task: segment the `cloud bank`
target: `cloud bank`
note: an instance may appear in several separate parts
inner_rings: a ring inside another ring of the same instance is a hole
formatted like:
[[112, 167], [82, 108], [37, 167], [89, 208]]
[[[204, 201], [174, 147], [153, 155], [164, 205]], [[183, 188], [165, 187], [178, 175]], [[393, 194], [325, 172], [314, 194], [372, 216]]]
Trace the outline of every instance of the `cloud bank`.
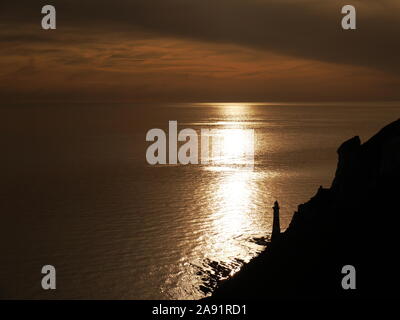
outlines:
[[[377, 2], [372, 0], [352, 1], [357, 10], [357, 31], [343, 31], [340, 24], [342, 6], [349, 3], [344, 1], [296, 0], [171, 0], [57, 1], [51, 1], [57, 10], [57, 30], [48, 32], [40, 30], [41, 7], [45, 2], [22, 1], [3, 3], [0, 12], [1, 25], [0, 38], [2, 58], [4, 65], [14, 61], [19, 69], [7, 67], [1, 76], [6, 79], [29, 72], [31, 76], [36, 72], [38, 79], [42, 79], [46, 61], [52, 66], [58, 65], [69, 79], [91, 79], [80, 87], [105, 87], [111, 91], [120, 92], [122, 87], [145, 88], [152, 95], [181, 96], [183, 91], [186, 100], [192, 92], [194, 98], [209, 99], [229, 96], [229, 88], [238, 86], [241, 91], [246, 92], [232, 77], [236, 78], [247, 91], [243, 98], [252, 95], [262, 98], [282, 99], [286, 95], [275, 88], [274, 81], [278, 81], [294, 99], [321, 98], [331, 99], [333, 95], [342, 94], [344, 99], [352, 98], [345, 86], [354, 84], [354, 99], [359, 99], [365, 94], [375, 99], [382, 99], [394, 94], [400, 75], [400, 3], [396, 0], [384, 0]], [[310, 87], [303, 87], [301, 79], [308, 78], [307, 83], [320, 91], [312, 94]], [[54, 91], [68, 91], [68, 84], [62, 83], [65, 77]], [[153, 88], [151, 82], [156, 87], [168, 82], [169, 91]], [[107, 73], [114, 84], [99, 80]], [[205, 84], [211, 79], [218, 92]], [[185, 80], [192, 77], [193, 88], [189, 88]], [[4, 91], [13, 92], [12, 87], [3, 85]], [[225, 87], [221, 78], [225, 73]], [[73, 91], [80, 92], [79, 85]]]

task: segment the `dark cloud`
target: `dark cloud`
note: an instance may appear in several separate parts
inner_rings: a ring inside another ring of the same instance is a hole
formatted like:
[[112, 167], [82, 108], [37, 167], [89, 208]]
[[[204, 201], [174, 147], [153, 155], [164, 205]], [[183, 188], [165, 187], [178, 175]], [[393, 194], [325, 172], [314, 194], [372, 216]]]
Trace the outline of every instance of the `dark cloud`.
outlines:
[[[106, 32], [120, 32], [145, 31], [167, 36], [180, 37], [212, 42], [231, 43], [262, 49], [281, 54], [329, 62], [366, 66], [400, 74], [400, 44], [398, 40], [400, 36], [400, 7], [397, 0], [382, 0], [378, 2], [370, 0], [352, 1], [358, 10], [358, 29], [354, 31], [345, 31], [340, 28], [341, 8], [348, 1], [295, 0], [169, 0], [59, 1], [55, 0], [51, 3], [57, 7], [58, 27], [57, 33], [76, 28], [79, 32], [76, 37], [93, 35], [99, 37]], [[13, 3], [9, 1], [1, 6], [1, 18], [4, 23], [15, 23], [21, 31], [21, 23], [40, 26], [40, 8], [48, 2], [23, 0]], [[16, 35], [15, 41], [24, 39], [24, 35]], [[41, 42], [44, 38], [37, 38]]]

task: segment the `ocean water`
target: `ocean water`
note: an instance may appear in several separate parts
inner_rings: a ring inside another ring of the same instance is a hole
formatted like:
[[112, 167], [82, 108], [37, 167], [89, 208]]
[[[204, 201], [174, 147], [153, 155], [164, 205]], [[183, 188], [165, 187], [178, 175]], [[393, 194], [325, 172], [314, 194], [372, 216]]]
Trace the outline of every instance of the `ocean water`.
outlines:
[[[281, 207], [281, 228], [285, 229], [298, 205], [312, 197], [320, 185], [329, 187], [334, 175], [337, 161], [336, 150], [343, 141], [358, 134], [363, 142], [388, 123], [400, 117], [400, 103], [339, 104], [194, 103], [161, 105], [149, 104], [97, 104], [6, 106], [0, 107], [1, 119], [2, 170], [0, 298], [169, 299], [197, 299], [206, 296], [201, 286], [211, 288], [209, 277], [225, 277], [238, 271], [242, 263], [251, 260], [263, 247], [256, 239], [270, 236], [273, 201], [278, 200]], [[199, 132], [203, 129], [213, 130], [226, 141], [219, 146], [222, 156], [208, 164], [190, 165], [149, 165], [146, 161], [146, 150], [151, 143], [146, 141], [146, 132], [159, 127], [167, 132], [170, 119], [178, 121], [178, 129], [191, 128]], [[41, 267], [47, 264], [55, 265], [57, 272], [57, 291], [41, 290]], [[243, 150], [254, 141], [254, 161], [243, 160]], [[221, 274], [213, 267], [217, 264], [224, 267]], [[245, 134], [254, 131], [254, 140]]]

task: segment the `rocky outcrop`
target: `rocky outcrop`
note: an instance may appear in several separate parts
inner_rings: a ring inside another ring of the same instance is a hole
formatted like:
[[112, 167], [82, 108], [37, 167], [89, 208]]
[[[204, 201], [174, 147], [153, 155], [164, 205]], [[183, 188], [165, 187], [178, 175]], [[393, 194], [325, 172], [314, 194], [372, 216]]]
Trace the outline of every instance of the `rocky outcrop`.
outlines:
[[[400, 242], [397, 235], [399, 233], [400, 197], [400, 119], [383, 129], [363, 145], [358, 137], [354, 137], [342, 144], [338, 150], [338, 166], [334, 180], [330, 188], [320, 188], [312, 199], [298, 207], [287, 230], [262, 253], [243, 268], [237, 275], [221, 284], [213, 294], [214, 298], [346, 298], [395, 297], [398, 293], [400, 263], [397, 256]], [[342, 269], [344, 265], [354, 265], [357, 273], [357, 290], [344, 290], [341, 285]]]

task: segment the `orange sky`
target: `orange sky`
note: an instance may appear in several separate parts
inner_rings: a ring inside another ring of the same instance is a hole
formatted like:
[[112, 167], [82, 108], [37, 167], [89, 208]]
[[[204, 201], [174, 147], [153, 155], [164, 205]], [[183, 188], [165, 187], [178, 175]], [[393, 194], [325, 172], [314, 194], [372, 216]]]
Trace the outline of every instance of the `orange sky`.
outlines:
[[[383, 1], [391, 10], [376, 9], [372, 1], [367, 0], [360, 4], [358, 31], [340, 31], [340, 1], [333, 1], [337, 5], [326, 7], [315, 1], [304, 1], [304, 15], [294, 15], [293, 1], [246, 1], [232, 0], [233, 6], [225, 0], [220, 1], [220, 7], [208, 9], [195, 0], [189, 8], [181, 0], [164, 0], [160, 8], [161, 1], [151, 0], [144, 6], [142, 1], [116, 1], [113, 7], [100, 0], [90, 16], [85, 15], [85, 8], [78, 12], [72, 10], [79, 8], [79, 2], [72, 1], [66, 8], [55, 1], [57, 12], [57, 30], [45, 31], [40, 29], [40, 5], [28, 2], [19, 16], [18, 7], [10, 5], [3, 12], [2, 27], [0, 31], [0, 92], [4, 102], [79, 101], [138, 101], [337, 101], [400, 100], [400, 77], [398, 36], [400, 32], [400, 7], [393, 1]], [[256, 23], [251, 18], [259, 19], [256, 13], [261, 9], [268, 13], [269, 3], [277, 13], [286, 8], [290, 17], [281, 16], [284, 27], [275, 26], [275, 19], [268, 25], [268, 16]], [[130, 15], [126, 13], [120, 17], [112, 8], [132, 9], [132, 20], [139, 19], [136, 23], [130, 21]], [[312, 24], [309, 17], [312, 12], [320, 14]], [[227, 23], [241, 23], [244, 27], [230, 27]], [[141, 17], [139, 8], [147, 18]], [[143, 6], [134, 7], [135, 2]]]

